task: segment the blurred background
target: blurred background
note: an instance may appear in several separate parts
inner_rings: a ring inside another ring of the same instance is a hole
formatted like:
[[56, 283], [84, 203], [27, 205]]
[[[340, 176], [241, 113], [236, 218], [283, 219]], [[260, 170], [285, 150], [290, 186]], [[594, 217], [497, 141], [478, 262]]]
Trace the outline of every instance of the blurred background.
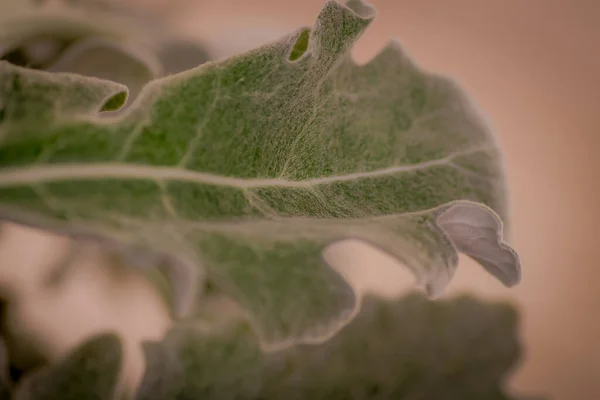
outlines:
[[[505, 150], [512, 207], [509, 241], [521, 256], [524, 280], [516, 288], [506, 289], [465, 256], [445, 297], [468, 291], [490, 299], [508, 299], [518, 306], [522, 320], [520, 333], [524, 348], [523, 361], [509, 383], [517, 392], [541, 394], [557, 400], [600, 400], [600, 245], [596, 243], [600, 213], [600, 161], [597, 153], [600, 143], [600, 3], [596, 0], [452, 0], [372, 0], [380, 14], [355, 49], [355, 60], [363, 63], [375, 55], [391, 38], [399, 39], [413, 60], [425, 69], [455, 78], [475, 101], [499, 137]], [[106, 268], [106, 255], [92, 246], [71, 254], [68, 240], [17, 226], [5, 226], [0, 241], [0, 259], [7, 267], [0, 268], [0, 281], [21, 299], [13, 311], [23, 324], [45, 332], [42, 341], [50, 353], [58, 357], [92, 331], [115, 327], [126, 335], [128, 348], [127, 383], [136, 384], [143, 365], [137, 345], [141, 339], [159, 339], [169, 326], [167, 311], [151, 288], [135, 272]], [[310, 26], [323, 5], [324, 0], [178, 0], [126, 0], [134, 6], [167, 21], [179, 33], [204, 42], [214, 58], [221, 58], [263, 44], [299, 27]], [[369, 249], [350, 245], [343, 251], [354, 285], [392, 295], [411, 286], [409, 275], [383, 256]], [[79, 266], [59, 293], [36, 290], [45, 269], [69, 253]], [[385, 274], [387, 285], [382, 286], [380, 277]]]

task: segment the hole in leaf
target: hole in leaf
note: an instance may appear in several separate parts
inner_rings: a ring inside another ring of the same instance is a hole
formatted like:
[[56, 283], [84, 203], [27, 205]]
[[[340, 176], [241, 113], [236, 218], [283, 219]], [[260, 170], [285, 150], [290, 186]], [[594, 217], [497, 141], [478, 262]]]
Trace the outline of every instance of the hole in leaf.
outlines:
[[305, 53], [308, 48], [310, 33], [310, 29], [304, 29], [298, 38], [290, 54], [289, 59], [290, 61], [294, 61], [298, 59]]
[[107, 100], [102, 107], [101, 111], [114, 111], [118, 110], [126, 103], [128, 95], [127, 91], [121, 91], [116, 94]]

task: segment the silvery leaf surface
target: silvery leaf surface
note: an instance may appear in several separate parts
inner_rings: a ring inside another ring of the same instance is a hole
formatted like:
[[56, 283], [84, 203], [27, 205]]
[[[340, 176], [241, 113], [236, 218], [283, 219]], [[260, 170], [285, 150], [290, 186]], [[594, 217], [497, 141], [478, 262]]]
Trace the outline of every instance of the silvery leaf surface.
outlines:
[[375, 16], [372, 7], [357, 0], [346, 5], [328, 1], [311, 29], [305, 28], [255, 50], [150, 82], [128, 108], [118, 116], [103, 115], [102, 111], [116, 109], [125, 102], [125, 87], [114, 82], [71, 74], [30, 70], [4, 62], [0, 64], [0, 213], [4, 218], [82, 237], [93, 237], [140, 254], [153, 254], [173, 284], [175, 315], [192, 319], [201, 284], [207, 276], [244, 309], [264, 348], [277, 349], [296, 343], [319, 343], [331, 337], [355, 316], [361, 299], [338, 271], [327, 264], [323, 254], [328, 246], [350, 238], [364, 241], [392, 255], [409, 268], [432, 298], [440, 294], [453, 275], [459, 251], [469, 255], [508, 287], [520, 281], [518, 256], [502, 239], [502, 220], [507, 220], [506, 193], [501, 151], [492, 133], [455, 82], [418, 69], [395, 42], [364, 66], [355, 64], [349, 51]]

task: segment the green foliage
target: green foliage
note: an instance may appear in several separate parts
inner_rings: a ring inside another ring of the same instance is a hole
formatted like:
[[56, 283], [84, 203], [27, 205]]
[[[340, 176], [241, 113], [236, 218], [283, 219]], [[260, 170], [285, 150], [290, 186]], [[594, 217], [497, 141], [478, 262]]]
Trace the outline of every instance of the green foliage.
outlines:
[[9, 377], [9, 364], [8, 351], [5, 344], [4, 340], [0, 336], [0, 399], [9, 399], [12, 391], [12, 383]]
[[394, 301], [386, 301], [375, 298], [366, 298], [361, 311], [354, 320], [332, 339], [320, 345], [302, 345], [276, 353], [264, 353], [258, 345], [256, 337], [248, 326], [239, 322], [224, 327], [210, 329], [198, 324], [178, 327], [172, 331], [162, 343], [145, 345], [150, 368], [135, 400], [182, 399], [291, 399], [408, 399], [417, 398], [425, 400], [509, 399], [501, 385], [518, 358], [519, 345], [515, 335], [517, 318], [511, 307], [501, 304], [487, 305], [466, 296], [449, 301], [431, 302], [419, 294], [412, 294]]
[[508, 286], [519, 281], [517, 255], [500, 239], [501, 224], [496, 214], [505, 215], [505, 190], [499, 150], [492, 136], [457, 87], [448, 80], [423, 73], [408, 61], [397, 45], [391, 45], [366, 66], [355, 66], [348, 51], [372, 19], [373, 10], [363, 5], [364, 15], [329, 1], [312, 29], [306, 53], [291, 63], [288, 55], [305, 29], [249, 53], [148, 83], [137, 101], [121, 117], [103, 118], [97, 113], [126, 89], [114, 83], [68, 74], [40, 72], [3, 63], [0, 67], [0, 100], [3, 104], [0, 155], [0, 199], [4, 215], [50, 228], [109, 237], [128, 245], [144, 246], [159, 253], [170, 254], [185, 275], [175, 303], [181, 312], [193, 305], [198, 281], [207, 275], [244, 306], [267, 347], [318, 341], [345, 325], [358, 305], [354, 292], [337, 272], [323, 264], [322, 252], [329, 244], [351, 237], [375, 244], [406, 263], [431, 295], [438, 295], [451, 277], [457, 263], [456, 248], [473, 256]]
[[13, 396], [13, 400], [79, 400], [83, 399], [96, 400], [111, 400], [117, 398], [117, 385], [120, 376], [122, 363], [122, 353], [120, 339], [112, 333], [90, 338], [71, 354], [54, 366], [47, 367], [26, 377], [18, 387]]
[[[285, 399], [296, 400], [346, 399], [383, 400], [391, 399], [452, 400], [515, 400], [505, 391], [504, 382], [517, 362], [520, 346], [516, 337], [517, 317], [511, 306], [503, 304], [487, 304], [469, 297], [431, 302], [419, 294], [411, 294], [397, 300], [387, 301], [371, 297], [364, 300], [362, 310], [353, 321], [330, 340], [320, 345], [302, 345], [278, 352], [266, 353], [261, 349], [256, 335], [243, 319], [233, 319], [219, 327], [195, 322], [181, 325], [173, 329], [162, 342], [145, 344], [148, 369], [134, 400], [234, 399], [255, 400]], [[122, 355], [119, 341], [113, 334], [93, 337], [56, 365], [47, 367], [25, 379], [15, 392], [14, 400], [36, 399], [87, 399], [110, 400], [115, 398]]]
[[[86, 19], [24, 18], [0, 28], [0, 55], [10, 62], [0, 62], [0, 218], [116, 245], [129, 258], [161, 272], [170, 282], [176, 325], [164, 342], [147, 346], [149, 369], [137, 400], [215, 398], [234, 399], [304, 398], [383, 399], [391, 398], [452, 399], [505, 399], [499, 383], [516, 357], [515, 317], [506, 307], [487, 307], [468, 299], [433, 305], [414, 295], [392, 305], [371, 299], [365, 302], [323, 255], [329, 246], [352, 237], [387, 251], [410, 269], [429, 297], [440, 295], [457, 267], [457, 251], [469, 255], [508, 287], [520, 281], [519, 256], [502, 240], [502, 222], [508, 215], [501, 151], [491, 132], [461, 90], [451, 80], [421, 71], [394, 42], [364, 67], [354, 64], [349, 51], [375, 16], [374, 8], [360, 1], [350, 0], [347, 6], [328, 1], [312, 29], [304, 28], [260, 48], [228, 59], [200, 64], [207, 60], [193, 43], [131, 39], [130, 31], [113, 31], [114, 25], [88, 24]], [[113, 395], [121, 355], [117, 338], [107, 336], [85, 345], [65, 361], [25, 381], [19, 392], [23, 398], [59, 398]], [[227, 324], [229, 315], [217, 316], [218, 324], [204, 321], [202, 288], [209, 282], [240, 306], [244, 319]], [[31, 44], [56, 31], [61, 45], [35, 64]], [[189, 68], [186, 72], [153, 79]]]

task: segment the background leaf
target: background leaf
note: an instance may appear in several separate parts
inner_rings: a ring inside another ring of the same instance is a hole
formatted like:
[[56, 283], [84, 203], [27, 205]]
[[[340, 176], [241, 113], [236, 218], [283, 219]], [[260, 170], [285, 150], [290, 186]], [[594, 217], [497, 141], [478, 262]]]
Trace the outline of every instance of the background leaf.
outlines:
[[0, 399], [10, 399], [11, 394], [12, 390], [12, 383], [9, 374], [9, 364], [8, 351], [5, 344], [4, 340], [0, 336]]
[[117, 390], [122, 364], [122, 350], [120, 340], [115, 334], [104, 334], [90, 338], [83, 344], [60, 362], [25, 377], [17, 389], [15, 395], [14, 400], [79, 400], [84, 399], [111, 400], [117, 398]]
[[134, 12], [126, 7], [115, 7], [111, 4], [88, 2], [68, 2], [62, 7], [51, 9], [29, 5], [28, 12], [10, 12], [11, 8], [1, 16], [2, 24], [0, 31], [0, 58], [17, 65], [57, 72], [71, 72], [111, 80], [127, 85], [132, 99], [145, 83], [155, 78], [189, 69], [208, 61], [209, 55], [201, 43], [178, 37], [159, 21]]
[[161, 66], [154, 59], [147, 59], [142, 55], [138, 55], [129, 47], [106, 40], [95, 38], [79, 40], [63, 52], [60, 57], [45, 69], [52, 72], [70, 72], [109, 80], [125, 84], [128, 88], [128, 100], [134, 99], [145, 84], [161, 74]]
[[244, 399], [248, 400], [291, 399], [353, 399], [486, 400], [515, 399], [505, 391], [505, 381], [517, 362], [520, 346], [516, 335], [517, 316], [513, 308], [504, 304], [487, 304], [467, 296], [448, 301], [430, 302], [420, 294], [410, 294], [395, 301], [367, 298], [359, 315], [336, 336], [324, 344], [298, 346], [281, 352], [265, 353], [260, 349], [257, 339], [248, 325], [239, 322], [217, 328], [204, 327], [198, 324], [174, 328], [162, 343], [146, 344], [145, 349], [149, 367], [136, 400], [189, 399]]

